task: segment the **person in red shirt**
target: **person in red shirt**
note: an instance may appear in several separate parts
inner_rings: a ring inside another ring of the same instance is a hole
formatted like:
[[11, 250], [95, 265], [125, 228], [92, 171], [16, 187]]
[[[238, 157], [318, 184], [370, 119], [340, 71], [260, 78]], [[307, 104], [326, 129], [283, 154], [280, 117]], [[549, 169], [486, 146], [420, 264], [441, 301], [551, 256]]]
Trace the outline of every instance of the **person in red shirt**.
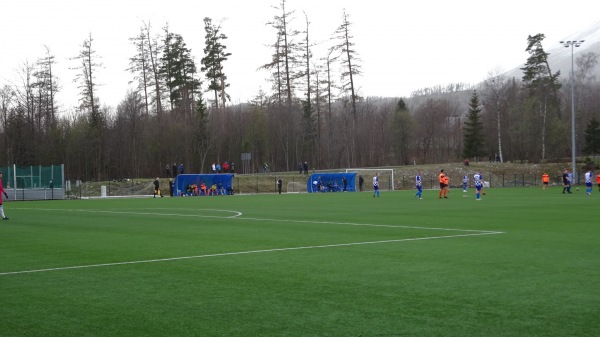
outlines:
[[599, 173], [596, 177], [597, 182], [599, 190], [600, 192], [600, 175]]
[[7, 217], [6, 216], [3, 209], [3, 204], [2, 195], [4, 195], [8, 200], [8, 196], [6, 192], [3, 187], [2, 180], [3, 174], [0, 170], [0, 215], [4, 221], [10, 219]]

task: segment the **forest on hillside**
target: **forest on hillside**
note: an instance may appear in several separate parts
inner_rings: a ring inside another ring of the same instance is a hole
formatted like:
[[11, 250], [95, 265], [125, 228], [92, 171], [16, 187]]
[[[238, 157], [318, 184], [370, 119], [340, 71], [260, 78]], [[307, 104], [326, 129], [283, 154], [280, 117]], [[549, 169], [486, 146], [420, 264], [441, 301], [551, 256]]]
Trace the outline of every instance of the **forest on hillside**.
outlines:
[[[273, 29], [272, 57], [260, 67], [269, 71], [271, 88], [257, 93], [250, 102], [232, 105], [228, 92], [227, 67], [227, 37], [221, 31], [221, 24], [205, 18], [205, 49], [200, 63], [194, 60], [182, 36], [165, 26], [158, 32], [148, 23], [141, 24], [139, 35], [130, 38], [135, 53], [131, 54], [129, 71], [138, 88], [127, 93], [116, 107], [102, 105], [97, 94], [96, 74], [102, 70], [91, 32], [76, 57], [80, 93], [78, 110], [60, 112], [56, 100], [60, 80], [52, 70], [56, 61], [49, 49], [32, 64], [26, 63], [19, 71], [22, 82], [0, 86], [0, 164], [19, 166], [65, 164], [66, 178], [86, 181], [162, 175], [166, 166], [183, 164], [186, 172], [207, 173], [213, 163], [235, 163], [238, 173], [259, 172], [266, 162], [273, 171], [294, 171], [305, 161], [314, 170], [359, 167], [371, 167], [487, 160], [541, 162], [561, 161], [571, 156], [571, 108], [575, 110], [577, 156], [600, 154], [600, 84], [598, 80], [598, 54], [584, 53], [577, 57], [574, 78], [553, 71], [543, 46], [544, 34], [531, 35], [524, 46], [529, 54], [521, 78], [509, 78], [500, 73], [490, 74], [484, 82], [476, 86], [460, 84], [416, 90], [410, 97], [362, 97], [358, 89], [362, 73], [360, 51], [354, 48], [351, 20], [346, 12], [332, 36], [328, 56], [320, 58], [313, 57], [308, 21], [287, 10], [282, 0], [270, 24]], [[290, 27], [293, 18], [307, 21], [305, 27]], [[242, 162], [242, 153], [252, 158]]]

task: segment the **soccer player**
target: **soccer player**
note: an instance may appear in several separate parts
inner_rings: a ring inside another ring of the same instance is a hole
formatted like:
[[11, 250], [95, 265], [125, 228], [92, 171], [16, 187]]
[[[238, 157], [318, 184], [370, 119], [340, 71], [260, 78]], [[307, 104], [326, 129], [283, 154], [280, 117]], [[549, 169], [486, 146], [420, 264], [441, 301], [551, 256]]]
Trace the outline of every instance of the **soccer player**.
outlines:
[[380, 195], [380, 194], [378, 182], [378, 174], [377, 172], [373, 178], [373, 186], [374, 192], [373, 196], [375, 199], [376, 195], [379, 199]]
[[591, 170], [589, 170], [585, 173], [585, 177], [586, 193], [589, 197], [590, 196], [593, 189], [592, 178], [592, 174]]
[[549, 175], [546, 173], [545, 172], [542, 176], [543, 188], [543, 190], [547, 189], [549, 182]]
[[3, 208], [2, 193], [8, 200], [8, 196], [3, 187], [2, 180], [3, 173], [0, 170], [0, 216], [1, 216], [3, 220], [9, 220], [9, 219], [5, 214]]
[[481, 175], [478, 171], [474, 176], [474, 179], [476, 191], [476, 200], [481, 200], [481, 196], [483, 188], [483, 180]]
[[449, 189], [449, 177], [450, 176], [446, 175], [444, 177], [444, 198], [447, 198], [447, 194]]
[[443, 193], [444, 198], [447, 198], [446, 193], [447, 195], [446, 182], [446, 176], [443, 169], [440, 170], [439, 179], [440, 189], [439, 194], [439, 198], [441, 199]]
[[469, 178], [467, 174], [466, 173], [463, 177], [463, 192], [467, 192], [467, 186]]
[[565, 169], [562, 175], [563, 185], [563, 194], [566, 192], [570, 194], [572, 193], [571, 190], [571, 182], [569, 172], [567, 169]]
[[596, 179], [599, 190], [600, 192], [600, 172], [596, 177]]
[[417, 174], [415, 178], [417, 192], [414, 196], [419, 198], [417, 199], [422, 199], [422, 180], [419, 172], [417, 172]]

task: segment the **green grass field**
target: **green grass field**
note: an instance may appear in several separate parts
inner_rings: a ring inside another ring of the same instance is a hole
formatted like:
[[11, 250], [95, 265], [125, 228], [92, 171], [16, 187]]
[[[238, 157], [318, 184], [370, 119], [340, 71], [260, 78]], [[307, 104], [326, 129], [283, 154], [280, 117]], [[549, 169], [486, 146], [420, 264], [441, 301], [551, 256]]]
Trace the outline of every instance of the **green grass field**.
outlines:
[[415, 199], [413, 191], [385, 192], [376, 200], [371, 193], [344, 193], [93, 200], [30, 202], [5, 202], [4, 208], [10, 220], [0, 222], [0, 335], [5, 336], [446, 336], [600, 336], [600, 193], [596, 189], [590, 198], [582, 190], [566, 196], [558, 189], [489, 189], [483, 200], [476, 202], [472, 191], [451, 190], [448, 199], [439, 200], [436, 191], [425, 191], [423, 200]]

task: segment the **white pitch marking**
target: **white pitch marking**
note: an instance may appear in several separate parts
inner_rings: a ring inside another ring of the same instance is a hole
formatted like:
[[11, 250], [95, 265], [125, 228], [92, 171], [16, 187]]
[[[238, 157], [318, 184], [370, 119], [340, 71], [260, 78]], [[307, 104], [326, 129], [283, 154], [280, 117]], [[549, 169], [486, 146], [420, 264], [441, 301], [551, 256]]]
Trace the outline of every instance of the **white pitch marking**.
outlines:
[[46, 272], [79, 269], [127, 265], [149, 263], [164, 262], [191, 259], [195, 259], [216, 257], [263, 253], [313, 249], [328, 248], [374, 244], [394, 243], [401, 242], [451, 238], [500, 234], [500, 232], [480, 232], [482, 233], [461, 234], [445, 236], [440, 236], [417, 238], [398, 239], [390, 240], [374, 241], [334, 244], [307, 246], [269, 249], [235, 252], [221, 253], [171, 258], [156, 259], [110, 263], [74, 266], [51, 268], [42, 269], [7, 272], [0, 273], [0, 276]]
[[215, 218], [236, 218], [242, 215], [242, 213], [237, 211], [226, 210], [204, 209], [198, 209], [196, 210], [208, 211], [227, 212], [234, 213], [234, 215], [230, 216], [203, 215], [187, 214], [160, 213], [146, 212], [120, 211], [103, 210], [77, 209], [54, 209], [32, 208], [20, 208], [18, 209], [29, 210], [54, 211], [77, 212], [94, 213], [117, 214], [145, 215], [171, 216], [188, 217]]
[[149, 215], [191, 217], [216, 218], [223, 218], [241, 220], [266, 221], [281, 222], [325, 224], [338, 225], [359, 226], [374, 227], [395, 228], [414, 229], [431, 230], [454, 231], [479, 233], [492, 234], [504, 234], [504, 232], [496, 231], [475, 230], [448, 228], [425, 227], [415, 226], [393, 225], [367, 224], [344, 222], [314, 221], [310, 220], [271, 219], [267, 218], [242, 218], [243, 213], [238, 211], [226, 210], [202, 209], [197, 210], [210, 211], [216, 211], [236, 213], [229, 217], [187, 214], [158, 213], [144, 212], [122, 211], [99, 210], [57, 209], [27, 208], [18, 208], [21, 209], [33, 210], [54, 211], [77, 212], [99, 213], [116, 214]]

